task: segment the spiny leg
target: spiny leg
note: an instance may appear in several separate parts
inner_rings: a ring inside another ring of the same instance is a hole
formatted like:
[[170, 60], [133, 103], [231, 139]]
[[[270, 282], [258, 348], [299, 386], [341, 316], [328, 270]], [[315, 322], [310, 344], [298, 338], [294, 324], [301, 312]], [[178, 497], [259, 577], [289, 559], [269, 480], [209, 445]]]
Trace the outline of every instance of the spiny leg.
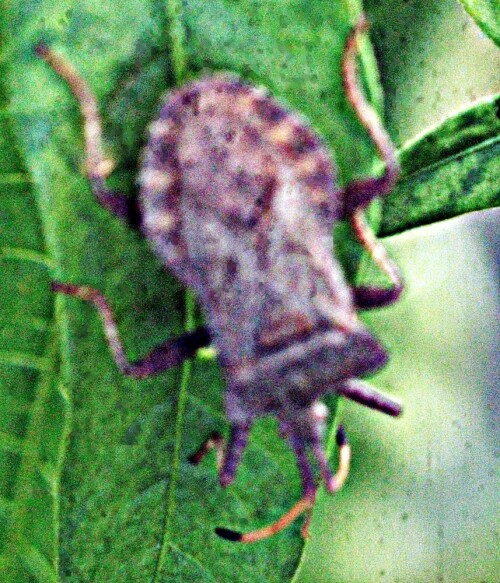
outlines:
[[358, 309], [367, 309], [381, 307], [394, 303], [400, 296], [404, 288], [401, 274], [399, 269], [395, 262], [390, 259], [384, 247], [377, 238], [367, 222], [362, 209], [357, 209], [352, 215], [350, 219], [354, 232], [358, 239], [377, 265], [388, 277], [392, 283], [391, 287], [385, 288], [374, 286], [356, 286], [352, 288], [355, 303]]
[[211, 342], [208, 330], [204, 327], [167, 341], [154, 349], [144, 358], [135, 362], [129, 362], [126, 356], [112, 312], [104, 296], [97, 290], [91, 287], [53, 282], [52, 291], [63, 293], [93, 303], [99, 312], [104, 324], [104, 331], [114, 359], [121, 372], [125, 375], [138, 379], [152, 376], [177, 365], [181, 364], [184, 360], [193, 356], [199, 348], [207, 345]]
[[368, 407], [392, 416], [399, 416], [402, 411], [401, 405], [397, 402], [373, 389], [370, 385], [357, 379], [353, 379], [343, 383], [342, 385], [336, 388], [337, 392], [347, 398]]
[[397, 300], [403, 289], [403, 282], [398, 268], [388, 257], [384, 247], [376, 238], [364, 217], [363, 210], [375, 197], [387, 194], [397, 181], [400, 171], [395, 149], [388, 134], [384, 128], [380, 119], [375, 111], [366, 100], [357, 80], [356, 69], [357, 44], [360, 36], [367, 28], [368, 24], [362, 15], [348, 38], [343, 58], [342, 68], [345, 92], [348, 99], [361, 122], [368, 132], [385, 164], [384, 174], [377, 178], [371, 177], [352, 182], [344, 190], [344, 216], [349, 217], [356, 236], [379, 267], [384, 271], [391, 281], [393, 287], [385, 288], [370, 286], [360, 286], [353, 289], [355, 302], [358, 308], [365, 309], [385, 306]]
[[[272, 524], [263, 528], [247, 533], [241, 533], [230, 529], [222, 528], [217, 528], [216, 533], [223, 538], [230, 541], [248, 543], [257, 541], [268, 538], [279, 532], [290, 525], [300, 516], [305, 513], [310, 513], [314, 505], [316, 492], [316, 487], [311, 491], [307, 491], [305, 495], [288, 511]], [[351, 454], [349, 445], [345, 436], [344, 430], [340, 426], [337, 434], [337, 442], [340, 448], [339, 455], [339, 466], [335, 476], [330, 480], [336, 484], [336, 488], [329, 491], [338, 491], [344, 482], [348, 474]], [[307, 537], [310, 514], [308, 514], [302, 530], [303, 537]], [[308, 480], [303, 478], [303, 482]]]
[[344, 193], [344, 210], [345, 216], [351, 215], [354, 210], [366, 207], [373, 198], [389, 193], [399, 177], [400, 170], [395, 149], [388, 134], [376, 112], [367, 101], [357, 80], [356, 69], [357, 46], [360, 35], [368, 29], [368, 23], [362, 14], [350, 35], [346, 44], [342, 62], [342, 73], [345, 92], [348, 100], [376, 146], [378, 152], [385, 164], [384, 174], [379, 178], [370, 177], [353, 182], [346, 187]]
[[222, 487], [226, 487], [234, 480], [235, 474], [248, 440], [248, 436], [251, 428], [251, 424], [234, 424], [231, 428], [230, 436], [227, 445], [223, 436], [217, 432], [213, 432], [194, 454], [189, 457], [189, 461], [196, 465], [213, 449], [216, 451], [217, 461], [217, 468], [219, 472], [219, 480]]
[[65, 80], [79, 104], [83, 122], [85, 140], [86, 162], [86, 172], [95, 196], [101, 205], [133, 226], [137, 226], [139, 222], [139, 213], [136, 203], [122, 194], [111, 191], [106, 185], [106, 179], [112, 169], [112, 162], [105, 158], [102, 140], [102, 124], [96, 100], [87, 84], [72, 65], [61, 56], [52, 51], [49, 47], [42, 43], [36, 47], [36, 53], [51, 66], [54, 71]]

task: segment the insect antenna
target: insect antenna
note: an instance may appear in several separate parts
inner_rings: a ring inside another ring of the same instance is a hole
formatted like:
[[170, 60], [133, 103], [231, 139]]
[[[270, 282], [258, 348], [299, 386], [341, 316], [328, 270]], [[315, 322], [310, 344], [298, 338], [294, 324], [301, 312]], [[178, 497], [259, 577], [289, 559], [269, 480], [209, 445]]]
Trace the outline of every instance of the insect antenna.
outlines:
[[326, 456], [319, 440], [313, 442], [313, 450], [316, 458], [320, 466], [322, 477], [328, 492], [335, 493], [341, 489], [347, 479], [350, 467], [351, 453], [351, 448], [347, 441], [347, 437], [343, 426], [339, 426], [337, 430], [336, 441], [339, 448], [339, 462], [337, 472], [332, 476]]
[[262, 528], [248, 533], [242, 533], [224, 528], [216, 528], [215, 531], [217, 535], [229, 541], [247, 543], [254, 542], [271, 537], [285, 528], [293, 522], [302, 514], [313, 507], [315, 498], [313, 493], [302, 498], [287, 512], [271, 525]]
[[[311, 491], [309, 490], [295, 505], [272, 524], [257, 530], [245, 533], [240, 532], [225, 528], [216, 528], [215, 531], [217, 535], [226, 540], [234, 542], [249, 543], [254, 542], [268, 538], [279, 532], [291, 524], [300, 516], [306, 512], [310, 512], [314, 506], [316, 490]], [[323, 451], [320, 447], [321, 456], [319, 458], [315, 447], [315, 454], [321, 466], [322, 474], [329, 492], [337, 492], [345, 482], [349, 472], [351, 453], [351, 449], [346, 437], [343, 427], [339, 425], [336, 438], [339, 449], [339, 463], [337, 471], [333, 477], [331, 474]], [[308, 528], [310, 515], [308, 515], [301, 534], [306, 538], [308, 534]]]

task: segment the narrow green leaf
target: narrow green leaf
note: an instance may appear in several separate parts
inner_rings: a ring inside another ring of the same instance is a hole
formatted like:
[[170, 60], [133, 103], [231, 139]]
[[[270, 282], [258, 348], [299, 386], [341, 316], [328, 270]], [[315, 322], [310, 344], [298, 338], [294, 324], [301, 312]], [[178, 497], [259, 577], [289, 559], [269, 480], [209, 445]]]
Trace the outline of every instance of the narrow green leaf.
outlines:
[[481, 28], [496, 44], [500, 46], [500, 5], [497, 0], [459, 0]]
[[482, 149], [485, 144], [490, 144], [498, 139], [500, 134], [500, 96], [489, 98], [474, 106], [451, 117], [436, 127], [404, 145], [400, 152], [400, 160], [403, 167], [403, 179], [411, 175], [447, 161], [457, 156], [463, 156], [474, 150]]
[[416, 139], [402, 148], [400, 155], [403, 171], [402, 178], [391, 194], [383, 201], [383, 219], [380, 231], [382, 235], [397, 233], [416, 226], [431, 223], [465, 213], [500, 205], [500, 121], [498, 117], [500, 98], [496, 97], [486, 101], [445, 121], [438, 127]]

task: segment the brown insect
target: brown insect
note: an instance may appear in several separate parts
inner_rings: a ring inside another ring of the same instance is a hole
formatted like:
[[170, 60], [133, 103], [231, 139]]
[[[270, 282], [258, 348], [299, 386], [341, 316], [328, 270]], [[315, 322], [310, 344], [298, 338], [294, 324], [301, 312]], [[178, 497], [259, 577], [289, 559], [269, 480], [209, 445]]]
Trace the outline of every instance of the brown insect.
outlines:
[[[317, 460], [325, 487], [334, 493], [347, 477], [350, 453], [343, 431], [339, 430], [340, 464], [337, 474], [332, 476], [321, 442], [326, 408], [318, 401], [325, 393], [336, 393], [393, 416], [400, 415], [400, 406], [356, 378], [379, 368], [388, 360], [385, 351], [357, 317], [356, 310], [383, 306], [394, 302], [403, 290], [399, 273], [365, 223], [362, 210], [376, 196], [388, 193], [398, 177], [399, 169], [392, 144], [374, 110], [367, 103], [356, 81], [357, 39], [367, 25], [362, 17], [349, 36], [343, 58], [342, 70], [346, 96], [372, 138], [387, 168], [381, 177], [359, 180], [340, 190], [335, 183], [335, 172], [327, 148], [305, 122], [261, 91], [229, 75], [214, 75], [179, 89], [169, 96], [157, 120], [151, 125], [140, 180], [141, 189], [138, 209], [131, 200], [106, 188], [106, 179], [110, 166], [103, 153], [99, 112], [93, 94], [71, 65], [44, 45], [37, 46], [37, 52], [69, 85], [81, 107], [85, 133], [88, 178], [98, 202], [118, 216], [140, 227], [168, 268], [197, 295], [206, 316], [206, 326], [160, 345], [141, 361], [130, 363], [126, 358], [111, 311], [104, 297], [93, 288], [55, 282], [53, 290], [93, 302], [99, 311], [114, 358], [123, 373], [138, 378], [156, 374], [193, 356], [200, 347], [213, 343], [227, 381], [226, 410], [232, 431], [226, 447], [218, 434], [211, 437], [191, 459], [197, 463], [212, 446], [219, 450], [221, 486], [232, 483], [254, 419], [262, 415], [275, 415], [296, 456], [303, 486], [303, 498], [274, 525], [244, 535], [228, 529], [216, 529], [226, 539], [247, 542], [264, 538], [281, 529], [313, 505], [317, 486], [307, 455], [310, 450]], [[359, 240], [394, 283], [391, 288], [349, 287], [331, 251], [333, 224], [344, 218], [350, 219]]]

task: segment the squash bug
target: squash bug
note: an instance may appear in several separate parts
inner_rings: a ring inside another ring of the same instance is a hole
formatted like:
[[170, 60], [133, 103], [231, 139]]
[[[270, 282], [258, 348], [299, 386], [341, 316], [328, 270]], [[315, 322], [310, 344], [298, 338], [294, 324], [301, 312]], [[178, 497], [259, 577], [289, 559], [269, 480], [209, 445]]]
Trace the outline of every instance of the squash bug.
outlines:
[[[339, 429], [340, 465], [333, 476], [321, 444], [326, 408], [318, 399], [333, 392], [393, 416], [401, 414], [400, 405], [357, 379], [380, 368], [387, 360], [386, 352], [358, 318], [357, 310], [384, 306], [396, 301], [404, 287], [399, 272], [365, 222], [362, 211], [375, 196], [387, 194], [398, 178], [399, 168], [394, 149], [382, 123], [364, 97], [356, 78], [357, 42], [367, 23], [362, 16], [348, 38], [341, 66], [346, 96], [377, 148], [386, 168], [382, 176], [358, 180], [341, 189], [336, 185], [334, 167], [325, 144], [307, 124], [264, 92], [231, 75], [215, 74], [178, 89], [168, 96], [158, 119], [150, 127], [141, 173], [139, 205], [106, 187], [110, 166], [103, 154], [100, 118], [96, 102], [86, 83], [69, 63], [43, 44], [35, 51], [65, 80], [80, 104], [85, 136], [87, 176], [100, 205], [142, 230], [168, 269], [194, 291], [205, 313], [206, 326], [162, 344], [139, 362], [128, 362], [111, 311], [103, 295], [91, 287], [55, 282], [52, 289], [93, 303], [102, 316], [106, 336], [116, 363], [125, 375], [141, 378], [161, 372], [193, 356], [199, 348], [213, 343], [227, 382], [225, 405], [231, 428], [228, 444], [216, 433], [190, 459], [196, 464], [212, 446], [218, 451], [220, 484], [227, 487], [233, 480], [255, 417], [273, 414], [295, 454], [303, 486], [303, 498], [274, 525], [246, 534], [219, 528], [216, 533], [231, 541], [249, 542], [270, 536], [313, 507], [317, 487], [308, 454], [314, 455], [327, 491], [336, 492], [347, 477], [350, 453], [343, 430]], [[390, 288], [350, 287], [331, 251], [333, 225], [341, 219], [349, 219], [359, 240], [391, 281]]]

